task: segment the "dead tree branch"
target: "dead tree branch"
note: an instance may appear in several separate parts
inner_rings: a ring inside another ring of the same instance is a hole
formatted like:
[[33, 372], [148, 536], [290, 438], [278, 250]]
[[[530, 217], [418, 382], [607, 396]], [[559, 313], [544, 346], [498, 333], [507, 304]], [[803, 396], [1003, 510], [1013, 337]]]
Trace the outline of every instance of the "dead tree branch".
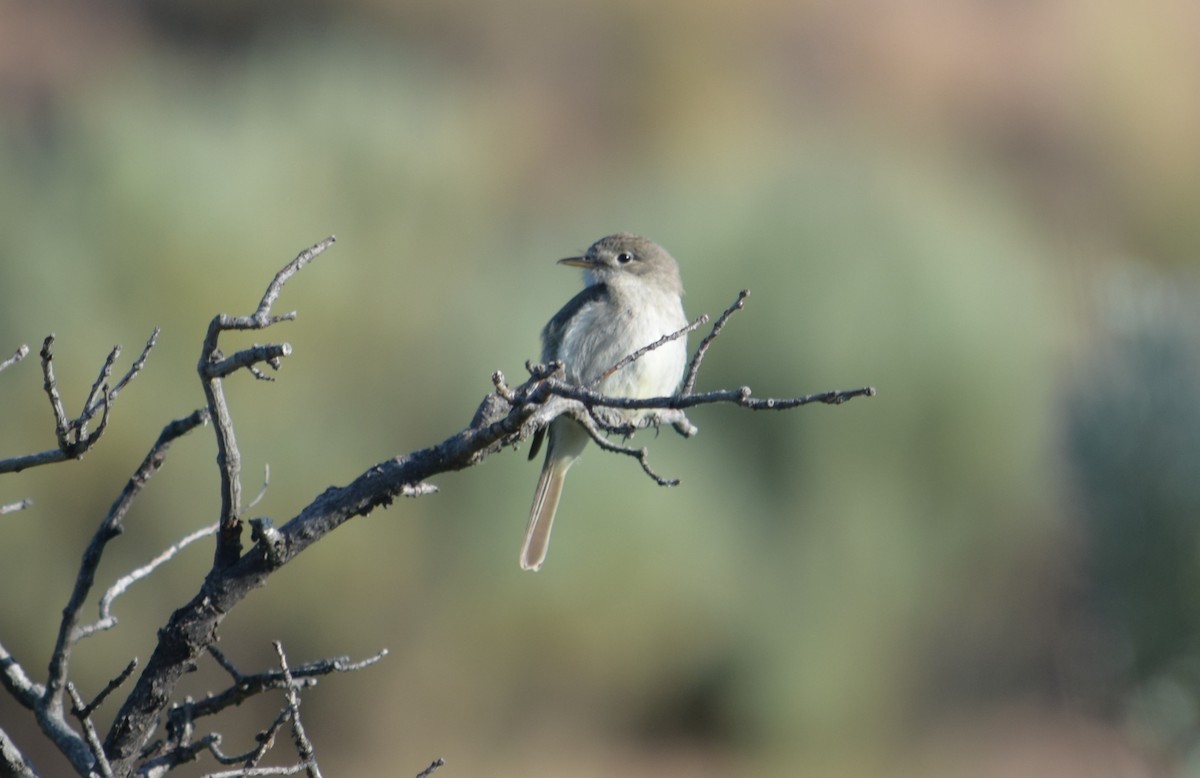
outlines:
[[[90, 391], [79, 416], [73, 419], [68, 418], [55, 376], [53, 362], [53, 345], [56, 337], [52, 333], [46, 337], [40, 352], [43, 377], [43, 388], [50, 403], [55, 427], [56, 448], [37, 453], [0, 459], [0, 473], [17, 472], [33, 467], [80, 458], [98, 442], [106, 428], [111, 408], [121, 390], [144, 368], [149, 353], [156, 344], [159, 333], [157, 327], [151, 335], [137, 360], [111, 389], [108, 384], [115, 363], [121, 352], [121, 346], [116, 346], [109, 352]], [[29, 351], [23, 345], [14, 356], [5, 361], [0, 369], [16, 363]], [[99, 426], [91, 433], [86, 427], [97, 413], [102, 414]]]
[[259, 363], [266, 363], [274, 369], [280, 368], [280, 360], [292, 352], [289, 344], [256, 345], [225, 358], [219, 349], [220, 334], [227, 331], [260, 330], [280, 322], [295, 320], [296, 311], [272, 316], [271, 309], [287, 281], [335, 242], [335, 237], [331, 236], [299, 254], [276, 274], [262, 297], [256, 310], [248, 316], [217, 315], [210, 323], [203, 344], [197, 369], [201, 379], [209, 414], [213, 421], [218, 447], [217, 459], [221, 482], [221, 504], [217, 545], [214, 556], [214, 567], [225, 567], [236, 561], [242, 553], [241, 536], [241, 461], [232, 420], [223, 390], [223, 379], [240, 368], [250, 369], [257, 378], [266, 377], [256, 368]]
[[28, 345], [22, 344], [14, 353], [12, 356], [0, 362], [0, 372], [16, 364], [27, 356], [30, 350]]

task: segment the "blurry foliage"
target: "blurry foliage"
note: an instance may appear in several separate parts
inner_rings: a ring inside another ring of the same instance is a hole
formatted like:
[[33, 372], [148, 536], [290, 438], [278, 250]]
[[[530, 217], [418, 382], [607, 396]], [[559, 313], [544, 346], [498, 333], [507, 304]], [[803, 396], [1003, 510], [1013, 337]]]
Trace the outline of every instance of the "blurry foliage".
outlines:
[[[749, 385], [765, 396], [876, 384], [878, 399], [769, 417], [714, 407], [696, 415], [699, 438], [647, 437], [656, 466], [684, 484], [659, 490], [631, 462], [589, 452], [572, 475], [549, 563], [536, 577], [518, 573], [516, 551], [536, 473], [520, 451], [439, 481], [443, 493], [358, 519], [280, 573], [226, 622], [221, 648], [248, 671], [270, 662], [270, 639], [282, 639], [292, 659], [392, 649], [382, 666], [323, 684], [305, 705], [306, 722], [328, 773], [378, 774], [443, 755], [465, 774], [898, 774], [914, 752], [938, 747], [947, 723], [991, 733], [988, 709], [1031, 704], [1033, 719], [1056, 698], [1089, 715], [1105, 694], [1127, 701], [1128, 719], [1174, 745], [1180, 664], [1192, 659], [1195, 532], [1195, 320], [1182, 313], [1116, 332], [1093, 327], [1115, 299], [1096, 294], [1112, 267], [1138, 261], [1148, 274], [1190, 272], [1200, 244], [1194, 225], [1200, 88], [1187, 7], [1144, 10], [1063, 0], [1044, 4], [615, 3], [124, 3], [102, 18], [73, 2], [0, 8], [0, 351], [57, 333], [60, 384], [76, 404], [114, 341], [133, 353], [156, 324], [165, 330], [145, 373], [129, 387], [99, 448], [82, 461], [4, 479], [0, 502], [31, 495], [35, 507], [0, 524], [2, 586], [24, 581], [23, 596], [0, 598], [4, 644], [36, 670], [88, 534], [163, 424], [202, 402], [193, 367], [210, 316], [250, 311], [273, 272], [300, 248], [334, 231], [338, 245], [289, 285], [278, 306], [301, 317], [276, 333], [296, 348], [272, 385], [235, 377], [228, 388], [251, 493], [268, 462], [272, 486], [256, 511], [284, 521], [327, 485], [461, 428], [498, 368], [519, 379], [544, 322], [580, 283], [552, 261], [617, 228], [647, 232], [680, 258], [690, 314], [717, 313], [745, 286], [754, 294], [709, 356], [701, 387]], [[181, 442], [136, 507], [100, 574], [107, 581], [216, 514], [212, 437], [202, 431]], [[154, 629], [195, 586], [208, 553], [194, 548], [121, 602], [121, 627], [82, 648], [77, 681], [95, 690], [133, 654], [148, 656]], [[50, 446], [51, 430], [35, 359], [0, 376], [4, 456]], [[1053, 668], [1078, 663], [1077, 646], [1100, 646], [1095, 688], [1073, 688]], [[37, 738], [6, 699], [0, 721], [25, 746]], [[1097, 622], [1063, 613], [1077, 597], [1098, 606]], [[197, 695], [224, 680], [210, 667], [188, 680]], [[944, 769], [958, 775], [984, 750], [967, 748]]]
[[[1169, 739], [1193, 730], [1198, 718], [1194, 702], [1200, 691], [1200, 623], [1194, 605], [1200, 590], [1200, 413], [1195, 401], [1200, 375], [1200, 290], [1194, 282], [1169, 288], [1142, 274], [1128, 272], [1116, 279], [1109, 291], [1109, 315], [1102, 320], [1105, 338], [1078, 379], [1079, 401], [1070, 405], [1069, 446], [1076, 469], [1088, 539], [1088, 572], [1092, 588], [1092, 607], [1105, 628], [1109, 643], [1106, 681], [1112, 690], [1134, 695], [1128, 714], [1158, 733], [1151, 738]], [[1181, 707], [1173, 698], [1181, 694], [1192, 702]]]

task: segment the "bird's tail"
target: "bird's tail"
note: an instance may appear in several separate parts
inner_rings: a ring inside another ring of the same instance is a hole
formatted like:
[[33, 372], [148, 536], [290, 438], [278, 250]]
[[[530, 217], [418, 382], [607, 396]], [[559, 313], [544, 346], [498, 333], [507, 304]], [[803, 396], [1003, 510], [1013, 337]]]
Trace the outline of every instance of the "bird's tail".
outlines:
[[552, 450], [546, 457], [538, 482], [520, 557], [521, 569], [537, 571], [544, 561], [547, 553], [551, 529], [561, 495], [565, 476], [573, 459], [554, 456]]

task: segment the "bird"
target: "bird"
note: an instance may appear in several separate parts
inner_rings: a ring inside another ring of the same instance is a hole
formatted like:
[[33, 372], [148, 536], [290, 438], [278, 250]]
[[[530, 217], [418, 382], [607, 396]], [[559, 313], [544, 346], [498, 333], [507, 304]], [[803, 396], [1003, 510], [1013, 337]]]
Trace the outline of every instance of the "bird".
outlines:
[[[688, 325], [682, 303], [683, 288], [676, 259], [653, 240], [623, 231], [596, 240], [583, 255], [558, 260], [558, 264], [584, 269], [584, 288], [548, 321], [541, 333], [543, 363], [561, 361], [567, 381], [613, 397], [646, 398], [674, 395], [681, 381], [688, 353], [683, 337], [666, 342], [618, 370], [611, 371], [625, 357]], [[520, 567], [535, 572], [543, 565], [566, 474], [585, 449], [590, 434], [572, 418], [562, 414], [535, 435], [529, 458], [536, 457], [544, 435], [548, 437], [546, 454], [538, 480], [520, 556]], [[633, 423], [644, 417], [647, 411], [622, 411], [622, 418]]]

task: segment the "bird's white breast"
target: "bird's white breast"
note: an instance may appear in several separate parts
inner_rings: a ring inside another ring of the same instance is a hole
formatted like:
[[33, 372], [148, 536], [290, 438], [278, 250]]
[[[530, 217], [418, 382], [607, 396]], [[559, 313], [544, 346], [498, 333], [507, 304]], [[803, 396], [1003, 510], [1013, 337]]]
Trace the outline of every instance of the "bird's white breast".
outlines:
[[[687, 322], [679, 296], [672, 290], [664, 290], [641, 283], [639, 279], [621, 279], [609, 283], [611, 295], [604, 303], [590, 306], [574, 318], [563, 334], [559, 356], [565, 364], [568, 380], [587, 385], [594, 381], [626, 356], [685, 326]], [[612, 396], [643, 398], [672, 395], [678, 386], [686, 363], [686, 339], [681, 337], [647, 353], [600, 383], [597, 390]]]

